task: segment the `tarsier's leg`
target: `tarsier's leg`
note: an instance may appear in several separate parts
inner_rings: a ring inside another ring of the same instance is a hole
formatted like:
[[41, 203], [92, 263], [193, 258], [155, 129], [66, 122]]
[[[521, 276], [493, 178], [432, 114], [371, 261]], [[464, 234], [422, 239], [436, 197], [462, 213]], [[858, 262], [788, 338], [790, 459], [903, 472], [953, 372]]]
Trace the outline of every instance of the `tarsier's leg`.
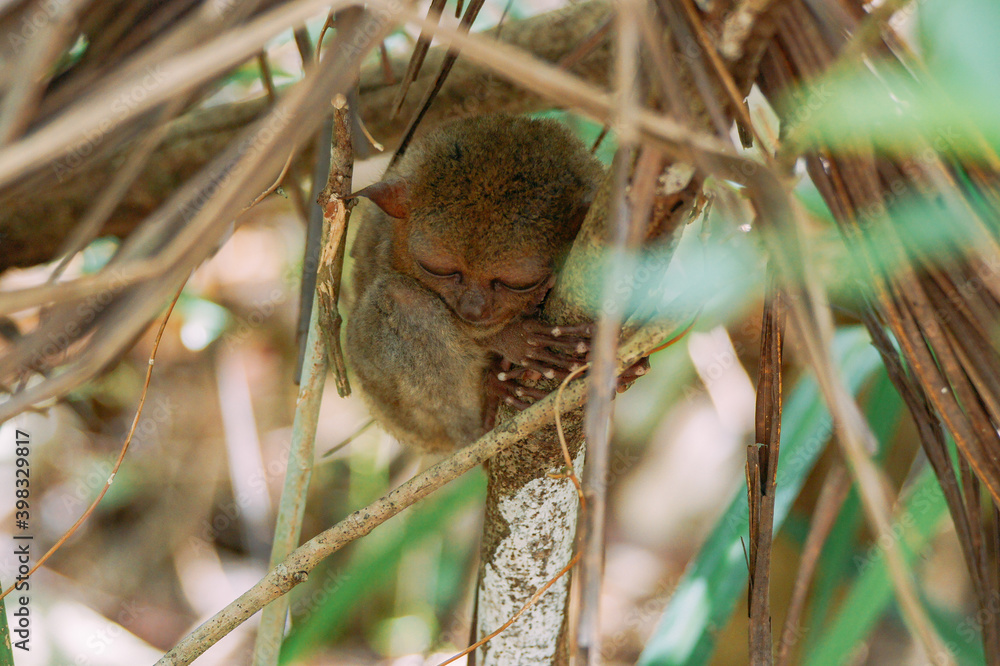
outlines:
[[401, 276], [383, 276], [373, 282], [358, 300], [351, 314], [347, 331], [347, 353], [374, 415], [387, 430], [401, 441], [427, 449], [449, 449], [471, 442], [482, 433], [482, 378], [487, 359], [485, 353], [458, 330], [442, 302], [413, 281]]

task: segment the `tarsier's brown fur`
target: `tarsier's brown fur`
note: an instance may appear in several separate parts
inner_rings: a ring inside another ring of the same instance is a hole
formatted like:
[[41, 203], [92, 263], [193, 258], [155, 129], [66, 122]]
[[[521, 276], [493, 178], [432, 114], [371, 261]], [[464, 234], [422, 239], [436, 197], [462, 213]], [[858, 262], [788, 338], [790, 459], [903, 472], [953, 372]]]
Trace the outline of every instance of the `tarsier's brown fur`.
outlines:
[[471, 442], [484, 432], [490, 369], [500, 360], [529, 365], [547, 373], [546, 359], [560, 368], [561, 351], [537, 351], [547, 340], [538, 336], [537, 309], [552, 284], [554, 272], [575, 237], [603, 172], [600, 164], [567, 129], [555, 121], [498, 115], [447, 123], [412, 145], [379, 183], [361, 192], [369, 198], [354, 213], [360, 227], [353, 249], [355, 303], [347, 324], [346, 355], [377, 422], [400, 441], [429, 450], [448, 450]]

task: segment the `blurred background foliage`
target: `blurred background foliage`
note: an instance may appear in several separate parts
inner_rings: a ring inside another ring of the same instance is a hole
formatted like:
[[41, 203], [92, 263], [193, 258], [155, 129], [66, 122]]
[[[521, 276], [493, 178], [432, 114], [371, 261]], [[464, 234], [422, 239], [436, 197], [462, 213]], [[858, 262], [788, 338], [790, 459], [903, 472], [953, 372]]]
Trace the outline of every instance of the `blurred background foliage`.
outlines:
[[[295, 318], [303, 229], [287, 200], [273, 198], [256, 208], [215, 256], [193, 274], [166, 329], [143, 418], [125, 465], [97, 513], [33, 581], [34, 650], [18, 657], [18, 665], [151, 663], [192, 626], [235, 597], [264, 573], [294, 407]], [[742, 664], [746, 661], [745, 448], [751, 439], [764, 264], [752, 229], [739, 225], [737, 185], [710, 182], [706, 212], [691, 223], [667, 273], [656, 253], [636, 257], [628, 295], [638, 305], [654, 302], [681, 320], [699, 312], [693, 333], [651, 358], [653, 372], [617, 400], [604, 606], [605, 664]], [[292, 594], [292, 630], [282, 652], [283, 664], [433, 664], [467, 644], [485, 479], [478, 469], [336, 554]], [[1000, 150], [1000, 5], [990, 0], [924, 0], [903, 5], [892, 21], [927, 67], [918, 72], [856, 66], [834, 73], [794, 96], [802, 120], [792, 137], [850, 147], [860, 132], [886, 151], [919, 160], [930, 135], [951, 151], [982, 157], [982, 141]], [[984, 663], [968, 576], [940, 493], [917, 443], [912, 424], [853, 311], [857, 295], [849, 256], [816, 189], [801, 170], [796, 194], [814, 224], [810, 257], [833, 291], [839, 327], [835, 351], [840, 372], [858, 397], [881, 444], [877, 456], [901, 492], [897, 535], [918, 578], [927, 612], [961, 664]], [[103, 483], [135, 410], [153, 335], [149, 331], [119, 363], [57, 404], [27, 415], [21, 426], [31, 432], [37, 539], [50, 544], [76, 519]], [[824, 549], [804, 623], [793, 638], [797, 664], [917, 664], [893, 597], [879, 541], [867, 530], [857, 496], [849, 496]], [[323, 401], [316, 462], [303, 534], [307, 539], [430, 463], [366, 424], [368, 418], [359, 398], [339, 399], [330, 386]], [[813, 379], [792, 363], [788, 366], [772, 581], [776, 629], [780, 625], [820, 484], [833, 462], [831, 419]], [[921, 249], [931, 254], [953, 242], [976, 242], [961, 220], [943, 216], [940, 206], [904, 198], [890, 211]], [[244, 664], [254, 637], [252, 620], [201, 657], [199, 664]], [[261, 94], [260, 70], [250, 63], [235, 71], [207, 105]], [[279, 86], [302, 76], [289, 34], [267, 48]], [[70, 274], [93, 272], [107, 261], [117, 241], [96, 240], [70, 268]], [[37, 283], [45, 268], [5, 273], [0, 288]], [[594, 142], [601, 127], [559, 111], [585, 142]], [[488, 2], [475, 28], [497, 23], [506, 3]], [[555, 3], [512, 2], [511, 17], [541, 12]], [[755, 119], [775, 123], [765, 101], [756, 91], [751, 98]], [[409, 49], [416, 33], [400, 30], [387, 41], [388, 49]], [[385, 160], [358, 165], [357, 183], [376, 178]], [[3, 478], [12, 475], [12, 450], [3, 446], [0, 456]], [[611, 136], [597, 152], [607, 163], [615, 152]], [[0, 441], [12, 441], [8, 422]]]

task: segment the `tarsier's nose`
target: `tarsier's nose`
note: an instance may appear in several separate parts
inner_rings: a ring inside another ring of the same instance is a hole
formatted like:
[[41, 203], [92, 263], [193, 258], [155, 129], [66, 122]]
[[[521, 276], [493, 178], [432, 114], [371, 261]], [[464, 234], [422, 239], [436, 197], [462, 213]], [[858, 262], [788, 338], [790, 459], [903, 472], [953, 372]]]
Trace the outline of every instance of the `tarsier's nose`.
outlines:
[[477, 322], [483, 319], [486, 314], [486, 303], [483, 294], [476, 290], [469, 290], [462, 294], [458, 301], [457, 312], [464, 320], [471, 322]]

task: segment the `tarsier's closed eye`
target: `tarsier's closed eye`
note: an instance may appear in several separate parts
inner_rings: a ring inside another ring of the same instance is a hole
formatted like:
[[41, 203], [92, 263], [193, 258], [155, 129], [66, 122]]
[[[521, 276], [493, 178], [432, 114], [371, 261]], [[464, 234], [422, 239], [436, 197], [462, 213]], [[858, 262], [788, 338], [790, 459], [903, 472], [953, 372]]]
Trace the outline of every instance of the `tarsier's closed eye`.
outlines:
[[437, 267], [431, 267], [420, 261], [416, 261], [417, 264], [424, 272], [433, 277], [440, 278], [454, 278], [456, 277], [461, 278], [461, 271], [444, 269]]
[[501, 287], [509, 291], [516, 293], [526, 293], [534, 290], [543, 284], [547, 280], [547, 276], [529, 285], [512, 284], [499, 280], [495, 280], [494, 283], [495, 287]]

